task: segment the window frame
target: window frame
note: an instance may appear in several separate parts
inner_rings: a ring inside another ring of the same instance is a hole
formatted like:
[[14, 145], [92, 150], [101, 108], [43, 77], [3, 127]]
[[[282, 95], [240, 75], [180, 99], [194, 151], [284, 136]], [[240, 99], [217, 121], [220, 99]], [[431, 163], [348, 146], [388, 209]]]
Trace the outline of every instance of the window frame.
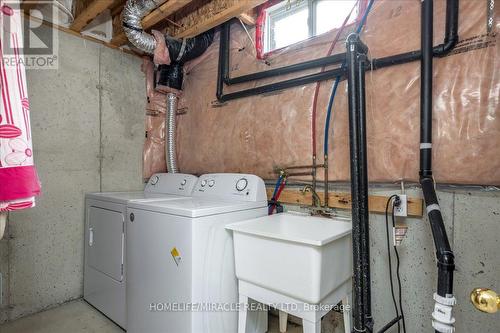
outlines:
[[[290, 3], [286, 0], [281, 1], [271, 1], [268, 6], [262, 7], [259, 16], [264, 15], [264, 29], [261, 30], [263, 43], [259, 58], [265, 58], [269, 55], [275, 52], [297, 44], [302, 43], [308, 40], [319, 36], [330, 31], [337, 29], [341, 27], [337, 27], [320, 34], [316, 34], [317, 32], [316, 24], [317, 20], [316, 15], [318, 3], [323, 0], [303, 0], [299, 3], [291, 3], [292, 8], [287, 10], [282, 10]], [[272, 21], [290, 15], [299, 11], [307, 7], [308, 11], [308, 17], [307, 21], [308, 27], [308, 36], [306, 39], [278, 48], [271, 48], [273, 41], [273, 26]], [[358, 0], [356, 19], [350, 23], [346, 24], [345, 28], [355, 24], [361, 19], [360, 15], [366, 7], [367, 1], [369, 0]]]

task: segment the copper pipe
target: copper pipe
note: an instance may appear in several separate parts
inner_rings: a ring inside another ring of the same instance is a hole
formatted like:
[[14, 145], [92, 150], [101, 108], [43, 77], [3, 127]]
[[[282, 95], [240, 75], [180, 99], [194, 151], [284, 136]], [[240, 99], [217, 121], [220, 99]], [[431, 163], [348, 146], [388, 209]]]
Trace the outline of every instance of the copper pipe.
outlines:
[[314, 165], [314, 164], [312, 165], [308, 165], [294, 166], [284, 167], [280, 169], [284, 170], [301, 169], [312, 168], [321, 168], [325, 166], [322, 164], [318, 164]]
[[298, 172], [294, 173], [286, 173], [287, 178], [288, 177], [299, 176], [311, 176], [314, 174], [311, 172]]

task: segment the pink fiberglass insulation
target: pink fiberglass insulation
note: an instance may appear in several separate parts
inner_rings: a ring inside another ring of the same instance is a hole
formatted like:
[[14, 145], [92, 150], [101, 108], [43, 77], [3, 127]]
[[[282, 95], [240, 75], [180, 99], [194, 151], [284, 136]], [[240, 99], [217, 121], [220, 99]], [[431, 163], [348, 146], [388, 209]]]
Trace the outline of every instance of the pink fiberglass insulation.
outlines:
[[[182, 172], [197, 174], [213, 172], [243, 172], [254, 173], [266, 179], [274, 179], [278, 176], [272, 170], [277, 166], [306, 165], [312, 162], [311, 138], [312, 104], [315, 84], [306, 85], [271, 94], [238, 99], [219, 105], [215, 101], [219, 40], [218, 36], [204, 54], [205, 60], [194, 65], [184, 79], [183, 95], [180, 101], [187, 111], [177, 118], [178, 165]], [[434, 59], [433, 161], [435, 181], [442, 183], [500, 185], [500, 50], [499, 31], [500, 6], [495, 6], [493, 31], [487, 32], [487, 1], [461, 0], [459, 18], [459, 43], [448, 56]], [[418, 181], [419, 132], [420, 62], [410, 63], [366, 73], [368, 164], [370, 182]], [[420, 1], [380, 0], [375, 2], [361, 37], [370, 50], [369, 58], [377, 58], [420, 49]], [[231, 25], [230, 62], [230, 75], [233, 77], [323, 57], [336, 34], [335, 30], [273, 53], [267, 59], [270, 66], [256, 59], [256, 50], [238, 22]], [[349, 181], [348, 115], [346, 87], [344, 80], [339, 86], [333, 108], [329, 152], [329, 180], [334, 181]], [[317, 128], [316, 141], [322, 142], [326, 109], [332, 85], [331, 80], [322, 82], [319, 92], [316, 118]], [[278, 77], [224, 87], [227, 93], [318, 72], [319, 68]], [[443, 42], [446, 1], [435, 2], [434, 21], [434, 46]], [[333, 49], [333, 54], [345, 52], [345, 34]], [[158, 160], [164, 149], [158, 149], [158, 156], [151, 154], [145, 158], [145, 166]], [[322, 146], [317, 146], [318, 163], [322, 163]], [[322, 179], [324, 173], [320, 169], [317, 176]], [[163, 126], [159, 120], [156, 126]]]

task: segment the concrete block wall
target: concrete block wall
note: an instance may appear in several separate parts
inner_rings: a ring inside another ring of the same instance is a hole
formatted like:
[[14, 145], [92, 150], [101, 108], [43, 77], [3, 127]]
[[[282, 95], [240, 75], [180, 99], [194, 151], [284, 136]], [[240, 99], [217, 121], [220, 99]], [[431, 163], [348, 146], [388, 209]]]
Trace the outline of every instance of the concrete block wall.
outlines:
[[144, 77], [140, 69], [141, 59], [59, 31], [59, 70], [27, 70], [27, 76], [35, 161], [42, 184], [42, 195], [38, 198], [36, 208], [9, 214], [8, 239], [0, 240], [0, 272], [3, 276], [3, 302], [0, 306], [0, 322], [15, 319], [82, 296], [83, 286], [84, 193], [102, 190], [133, 190], [142, 189], [142, 149], [144, 138], [144, 114], [145, 98]]
[[[486, 314], [475, 310], [469, 300], [469, 294], [475, 287], [485, 287], [500, 292], [500, 256], [496, 255], [500, 240], [500, 191], [489, 191], [456, 187], [452, 189], [439, 189], [438, 195], [449, 237], [456, 256], [456, 266], [454, 292], [458, 303], [454, 309], [457, 332], [498, 332], [497, 315]], [[399, 222], [408, 226], [408, 233], [402, 244], [398, 249], [401, 265], [400, 269], [403, 294], [403, 307], [406, 319], [407, 332], [419, 333], [432, 332], [431, 319], [434, 303], [432, 296], [436, 290], [437, 278], [437, 270], [434, 258], [435, 252], [430, 228], [427, 217], [398, 219]], [[372, 310], [375, 320], [375, 332], [396, 316], [390, 293], [386, 240], [385, 216], [380, 214], [370, 214], [372, 301]], [[323, 321], [323, 332], [343, 332], [342, 316], [336, 313], [330, 313]], [[399, 189], [387, 190], [371, 190], [372, 194], [387, 195], [399, 193]], [[420, 190], [409, 190], [408, 195], [416, 197], [420, 197]], [[393, 326], [389, 333], [397, 333], [397, 326]], [[392, 251], [393, 269], [395, 273], [395, 257]], [[287, 206], [289, 210], [302, 210], [293, 206]], [[394, 278], [396, 293], [397, 298], [397, 282]], [[388, 232], [392, 232], [392, 223]]]

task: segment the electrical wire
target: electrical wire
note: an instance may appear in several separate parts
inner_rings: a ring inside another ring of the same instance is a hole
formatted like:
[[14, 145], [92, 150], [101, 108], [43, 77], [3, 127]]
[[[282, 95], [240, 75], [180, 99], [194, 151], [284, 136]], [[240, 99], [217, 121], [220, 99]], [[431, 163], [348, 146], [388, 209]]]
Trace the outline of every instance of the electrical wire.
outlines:
[[[390, 244], [389, 235], [389, 221], [388, 212], [390, 203], [393, 202], [392, 208], [394, 208], [394, 204], [393, 199], [397, 198], [398, 196], [394, 194], [389, 197], [386, 204], [385, 214], [386, 226], [386, 237], [387, 251], [389, 271], [390, 286], [392, 298], [396, 314], [396, 317], [399, 317], [399, 312], [394, 290], [394, 284], [392, 274], [392, 264]], [[401, 329], [400, 321], [398, 319], [397, 323], [398, 327], [398, 333], [400, 333]]]
[[[393, 245], [396, 258], [396, 274], [398, 283], [399, 293], [399, 305], [401, 316], [403, 328], [403, 332], [406, 333], [405, 317], [404, 316], [402, 304], [402, 288], [400, 274], [400, 260], [398, 251], [396, 246], [394, 242], [394, 245]], [[393, 231], [396, 226], [395, 225], [395, 221], [394, 208], [395, 204], [393, 200], [393, 205], [391, 215], [391, 216], [393, 228]]]

